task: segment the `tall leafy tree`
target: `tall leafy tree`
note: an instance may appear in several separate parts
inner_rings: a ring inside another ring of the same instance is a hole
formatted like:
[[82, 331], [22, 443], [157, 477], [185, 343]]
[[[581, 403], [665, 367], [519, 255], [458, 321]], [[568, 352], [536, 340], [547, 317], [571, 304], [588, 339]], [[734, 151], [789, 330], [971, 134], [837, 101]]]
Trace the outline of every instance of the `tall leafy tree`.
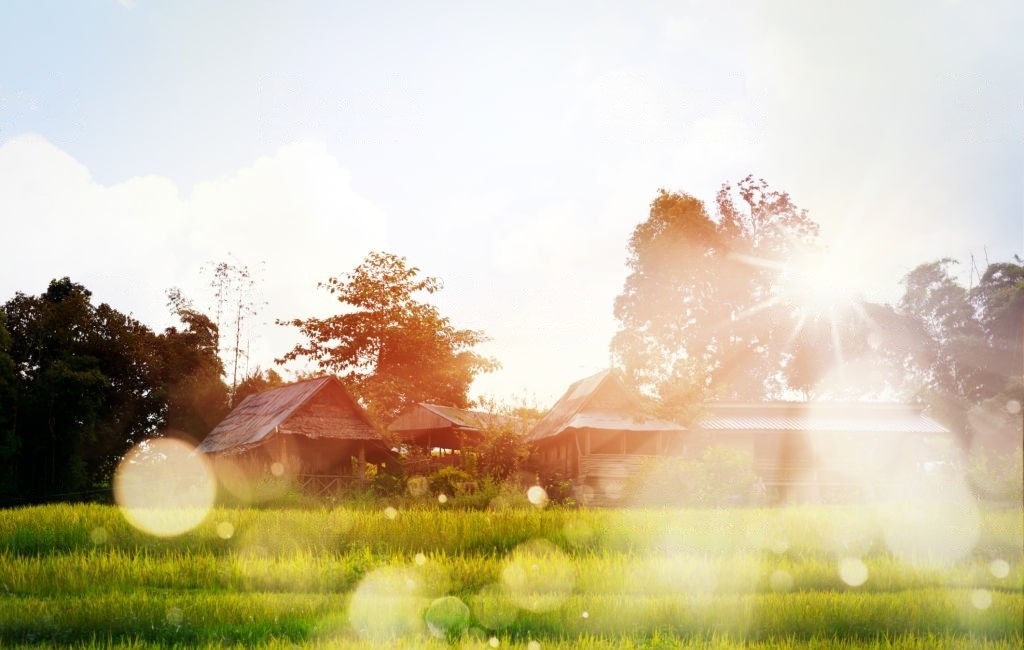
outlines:
[[[18, 293], [0, 309], [6, 329], [0, 328], [0, 452], [4, 453], [3, 430], [11, 430], [13, 412], [13, 487], [9, 492], [31, 499], [81, 495], [108, 482], [118, 461], [131, 446], [150, 436], [165, 434], [169, 426], [201, 438], [223, 412], [226, 389], [220, 377], [222, 368], [216, 354], [215, 329], [207, 317], [184, 308], [177, 312], [187, 327], [180, 331], [174, 328], [158, 336], [138, 321], [106, 304], [94, 305], [86, 287], [64, 278], [52, 281], [44, 294], [33, 296]], [[6, 390], [11, 374], [7, 367], [13, 364], [14, 390]], [[6, 405], [14, 394], [14, 408]]]
[[980, 324], [992, 346], [999, 351], [997, 370], [1008, 376], [1019, 376], [1023, 374], [1024, 354], [1024, 260], [1015, 255], [1013, 262], [994, 263], [987, 266], [977, 286], [971, 290], [969, 297], [979, 316]]
[[615, 314], [621, 325], [612, 342], [612, 351], [636, 385], [659, 394], [666, 399], [690, 402], [710, 389], [731, 397], [754, 398], [778, 393], [784, 388], [779, 377], [793, 328], [790, 310], [780, 308], [775, 284], [789, 258], [815, 245], [818, 226], [785, 193], [770, 188], [765, 181], [748, 176], [734, 186], [725, 183], [716, 197], [717, 218], [711, 218], [702, 202], [687, 194], [660, 191], [652, 203], [648, 219], [637, 226], [628, 245], [630, 272], [621, 295], [615, 300]]
[[281, 361], [304, 358], [315, 361], [323, 369], [339, 374], [379, 421], [387, 423], [409, 405], [423, 401], [432, 401], [459, 407], [469, 407], [468, 390], [475, 376], [496, 368], [496, 361], [473, 352], [473, 348], [486, 339], [481, 331], [456, 328], [435, 306], [420, 298], [440, 291], [442, 284], [437, 278], [420, 275], [420, 269], [409, 265], [404, 257], [382, 252], [372, 252], [351, 272], [320, 284], [344, 306], [344, 312], [325, 318], [296, 319], [282, 323], [298, 328], [306, 340], [285, 355]]
[[278, 372], [271, 368], [264, 371], [258, 369], [244, 378], [238, 385], [235, 390], [233, 395], [234, 403], [237, 405], [248, 396], [254, 394], [277, 388], [285, 384], [284, 380]]
[[19, 374], [17, 419], [15, 430], [18, 445], [17, 468], [21, 494], [37, 497], [84, 490], [106, 477], [119, 455], [154, 427], [155, 404], [147, 356], [152, 352], [153, 334], [142, 325], [106, 305], [92, 306], [91, 292], [65, 278], [53, 281], [41, 296], [29, 296], [19, 293], [3, 307], [12, 341], [10, 354]]
[[[17, 374], [14, 362], [10, 355], [12, 339], [6, 327], [4, 311], [0, 310], [0, 467], [14, 467], [18, 445], [15, 430], [17, 418]], [[0, 479], [0, 498], [13, 495], [16, 488], [15, 476], [10, 472], [4, 472]]]
[[166, 409], [163, 415], [162, 427], [169, 431], [183, 433], [192, 439], [202, 439], [227, 413], [229, 390], [222, 378], [224, 370], [218, 351], [218, 328], [209, 317], [195, 309], [192, 303], [176, 288], [168, 292], [169, 305], [184, 327], [170, 327], [159, 336], [160, 358], [160, 382]]

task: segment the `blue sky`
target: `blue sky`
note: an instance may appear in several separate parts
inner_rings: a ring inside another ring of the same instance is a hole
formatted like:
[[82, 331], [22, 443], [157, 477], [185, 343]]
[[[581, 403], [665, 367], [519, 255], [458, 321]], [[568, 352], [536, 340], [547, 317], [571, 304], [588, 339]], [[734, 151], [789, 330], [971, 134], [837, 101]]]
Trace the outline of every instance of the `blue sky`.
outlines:
[[[200, 265], [232, 254], [252, 265], [265, 261], [266, 320], [329, 313], [333, 306], [315, 282], [350, 269], [371, 248], [395, 251], [446, 283], [438, 302], [459, 326], [484, 329], [494, 340], [485, 347], [505, 368], [476, 384], [477, 394], [531, 396], [546, 407], [570, 382], [607, 364], [614, 298], [623, 286], [626, 241], [659, 187], [691, 192], [710, 203], [719, 184], [753, 173], [791, 194], [822, 226], [825, 238], [849, 263], [849, 276], [874, 300], [898, 298], [898, 279], [916, 264], [942, 256], [1006, 259], [1024, 249], [1024, 45], [1024, 11], [1011, 2], [778, 2], [555, 3], [127, 2], [5, 2], [0, 23], [0, 215], [6, 240], [0, 258], [0, 301], [20, 290], [37, 294], [53, 276], [70, 275], [103, 300], [157, 328], [169, 324], [163, 291], [173, 285], [208, 303]], [[290, 332], [267, 324], [254, 344], [254, 362], [264, 366], [290, 346]]]

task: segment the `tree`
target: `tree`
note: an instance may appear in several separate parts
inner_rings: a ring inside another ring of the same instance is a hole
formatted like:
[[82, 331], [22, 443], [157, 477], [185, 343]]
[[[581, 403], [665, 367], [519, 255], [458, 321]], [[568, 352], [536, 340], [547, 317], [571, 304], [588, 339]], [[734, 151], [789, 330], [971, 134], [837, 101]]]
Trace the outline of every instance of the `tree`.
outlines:
[[20, 293], [2, 306], [11, 338], [10, 356], [17, 369], [19, 386], [15, 432], [18, 447], [16, 468], [20, 494], [36, 497], [80, 491], [107, 480], [118, 459], [131, 445], [153, 432], [158, 423], [161, 406], [152, 364], [157, 352], [155, 336], [144, 325], [104, 304], [92, 306], [90, 291], [66, 278], [52, 281], [44, 294], [30, 297]]
[[630, 272], [621, 295], [615, 300], [615, 314], [621, 325], [612, 342], [612, 350], [634, 384], [649, 392], [680, 396], [690, 401], [710, 390], [732, 397], [756, 398], [781, 393], [780, 371], [786, 359], [786, 345], [794, 330], [791, 311], [781, 304], [776, 285], [790, 258], [815, 246], [818, 226], [782, 192], [771, 189], [765, 181], [748, 176], [734, 187], [724, 184], [717, 197], [718, 220], [710, 218], [702, 202], [689, 195], [661, 190], [652, 203], [648, 219], [637, 226], [628, 245]]
[[997, 263], [988, 265], [977, 286], [970, 291], [969, 298], [979, 316], [980, 323], [990, 344], [999, 351], [997, 369], [1007, 376], [1018, 376], [1024, 373], [1021, 366], [1024, 361], [1024, 260], [1015, 255], [1013, 262]]
[[933, 414], [971, 441], [982, 432], [978, 424], [985, 419], [970, 416], [982, 404], [991, 402], [992, 398], [1018, 386], [1022, 372], [1021, 343], [1024, 297], [1024, 267], [1021, 262], [992, 264], [987, 267], [978, 286], [968, 291], [949, 273], [956, 260], [944, 258], [917, 266], [903, 280], [904, 292], [894, 312], [903, 336], [888, 336], [880, 351], [900, 361], [905, 381], [902, 392], [909, 398], [928, 404]]
[[[186, 329], [171, 328], [159, 336], [139, 322], [106, 304], [93, 305], [91, 291], [67, 278], [52, 281], [44, 293], [34, 297], [19, 292], [0, 309], [0, 435], [0, 455], [13, 454], [13, 477], [7, 493], [29, 499], [76, 498], [108, 483], [117, 464], [129, 448], [147, 438], [165, 434], [169, 427], [199, 439], [223, 413], [226, 388], [220, 378], [221, 366], [216, 354], [216, 330], [209, 319], [191, 309], [178, 291], [171, 300]], [[3, 436], [13, 428], [13, 445]]]
[[[12, 339], [6, 328], [4, 311], [0, 310], [0, 467], [14, 467], [18, 447], [15, 432], [17, 417], [17, 374], [14, 362], [10, 356]], [[16, 486], [15, 477], [9, 472], [4, 472], [0, 479], [0, 498], [14, 494]]]
[[420, 277], [420, 269], [409, 265], [404, 257], [382, 252], [372, 252], [351, 272], [320, 284], [346, 308], [343, 313], [325, 318], [294, 319], [281, 324], [297, 327], [306, 340], [285, 355], [279, 362], [305, 358], [315, 361], [322, 369], [338, 373], [379, 422], [389, 422], [408, 406], [423, 401], [431, 401], [462, 408], [469, 407], [468, 389], [476, 375], [497, 368], [496, 362], [471, 350], [486, 339], [482, 332], [457, 328], [432, 305], [418, 300], [418, 294], [434, 294], [442, 288], [440, 281], [432, 277]]
[[234, 393], [234, 398], [235, 404], [240, 404], [247, 396], [280, 387], [285, 383], [281, 375], [273, 369], [262, 371], [257, 368], [257, 370], [245, 377], [237, 386]]
[[[240, 363], [248, 361], [251, 320], [259, 315], [265, 305], [254, 296], [259, 275], [250, 270], [248, 265], [236, 261], [230, 262], [221, 262], [203, 267], [213, 273], [210, 285], [214, 291], [214, 330], [217, 335], [217, 351], [226, 369], [230, 369], [231, 380], [228, 403], [231, 407], [239, 401], [235, 396], [239, 381]], [[248, 372], [247, 366], [241, 369], [243, 376]], [[225, 332], [229, 335], [226, 343], [222, 336]]]
[[192, 303], [175, 287], [167, 292], [171, 310], [186, 328], [169, 327], [159, 337], [160, 353], [160, 382], [166, 407], [161, 426], [167, 430], [185, 434], [189, 438], [200, 440], [226, 415], [228, 407], [228, 389], [222, 378], [224, 371], [222, 362], [218, 355], [218, 329], [209, 317], [195, 309]]

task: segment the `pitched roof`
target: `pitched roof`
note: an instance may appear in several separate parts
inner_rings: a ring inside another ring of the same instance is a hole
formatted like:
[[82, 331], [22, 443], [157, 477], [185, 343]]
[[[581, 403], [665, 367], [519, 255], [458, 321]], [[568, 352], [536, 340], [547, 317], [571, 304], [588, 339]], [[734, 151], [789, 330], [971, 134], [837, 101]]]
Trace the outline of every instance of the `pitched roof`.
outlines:
[[895, 403], [849, 402], [845, 403], [825, 402], [771, 402], [758, 404], [728, 403], [711, 403], [706, 405], [704, 414], [696, 424], [696, 428], [711, 430], [783, 431], [806, 431], [864, 433], [907, 433], [940, 434], [949, 433], [948, 429], [925, 415], [920, 407]]
[[532, 442], [555, 436], [568, 429], [581, 429], [586, 428], [622, 431], [680, 431], [686, 428], [677, 423], [652, 417], [646, 414], [638, 397], [622, 381], [618, 374], [610, 370], [604, 370], [591, 376], [575, 382], [541, 420], [537, 423], [528, 436], [528, 440]]
[[490, 413], [424, 403], [420, 403], [399, 416], [388, 428], [392, 431], [416, 430], [431, 428], [453, 428], [475, 430], [479, 430], [504, 419], [500, 416]]
[[302, 426], [290, 430], [286, 427], [283, 433], [344, 439], [356, 439], [382, 441], [379, 433], [361, 407], [335, 377], [327, 376], [298, 382], [256, 394], [249, 395], [198, 445], [197, 450], [207, 453], [214, 453], [229, 450], [239, 450], [259, 444], [275, 432], [281, 432], [281, 427], [304, 406], [308, 404], [324, 390], [338, 391], [345, 408], [342, 413], [333, 413], [312, 423], [304, 422]]

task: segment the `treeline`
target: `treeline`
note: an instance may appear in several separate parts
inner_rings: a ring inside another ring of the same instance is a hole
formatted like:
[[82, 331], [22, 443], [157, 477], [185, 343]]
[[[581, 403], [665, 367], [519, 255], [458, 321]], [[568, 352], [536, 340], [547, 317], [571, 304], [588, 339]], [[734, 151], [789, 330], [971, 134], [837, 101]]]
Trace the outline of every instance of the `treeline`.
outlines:
[[[132, 446], [153, 436], [175, 436], [198, 443], [246, 395], [282, 385], [283, 380], [274, 370], [257, 371], [235, 383], [235, 369], [227, 373], [220, 352], [237, 363], [237, 348], [221, 345], [218, 325], [176, 289], [168, 290], [169, 306], [182, 324], [159, 333], [106, 304], [94, 305], [89, 290], [67, 278], [52, 281], [45, 292], [35, 297], [19, 292], [0, 309], [0, 468], [0, 505], [59, 499], [71, 500], [107, 494], [115, 466]], [[305, 359], [340, 377], [383, 429], [405, 407], [423, 401], [470, 407], [469, 389], [476, 375], [496, 368], [498, 363], [471, 350], [485, 338], [481, 332], [457, 328], [419, 295], [439, 291], [441, 284], [394, 254], [373, 252], [351, 272], [330, 278], [323, 286], [340, 301], [342, 314], [322, 319], [297, 319], [279, 324], [298, 328], [308, 341], [284, 355], [284, 359]]]
[[[904, 294], [895, 305], [872, 304], [848, 293], [848, 277], [821, 273], [805, 260], [829, 255], [818, 243], [818, 225], [783, 192], [749, 176], [719, 191], [713, 217], [702, 202], [688, 194], [660, 191], [626, 246], [631, 273], [613, 307], [620, 326], [610, 345], [617, 364], [665, 417], [686, 421], [709, 399], [896, 399], [919, 403], [961, 436], [965, 447], [996, 450], [996, 463], [1021, 445], [1024, 349], [1024, 264], [1020, 258], [988, 265], [968, 289], [955, 280], [949, 258], [922, 264], [903, 277]], [[198, 441], [244, 396], [283, 383], [274, 371], [253, 374], [235, 385], [239, 334], [237, 321], [231, 387], [226, 384], [218, 324], [228, 286], [252, 287], [246, 267], [216, 266], [216, 320], [199, 311], [177, 290], [168, 291], [169, 305], [182, 324], [158, 333], [108, 305], [93, 305], [89, 290], [67, 278], [56, 280], [38, 297], [19, 293], [0, 308], [0, 467], [0, 500], [8, 503], [81, 497], [106, 488], [116, 463], [133, 444], [153, 435], [175, 435]], [[372, 251], [360, 265], [319, 285], [339, 301], [339, 314], [323, 318], [291, 319], [278, 324], [297, 328], [304, 340], [277, 361], [301, 360], [340, 377], [381, 426], [412, 404], [425, 401], [465, 408], [473, 405], [468, 393], [475, 376], [498, 368], [498, 362], [475, 352], [485, 333], [457, 327], [428, 300], [442, 285], [397, 255]], [[241, 314], [246, 300], [239, 292], [236, 312]]]
[[227, 411], [227, 391], [217, 350], [217, 329], [207, 316], [181, 305], [176, 311], [182, 325], [158, 333], [107, 304], [93, 305], [91, 291], [67, 278], [52, 281], [46, 291], [37, 297], [18, 293], [0, 309], [0, 462], [6, 469], [0, 477], [0, 498], [12, 502], [61, 498], [74, 499], [105, 490], [118, 461], [131, 446], [152, 435], [179, 435], [186, 438], [202, 437]]
[[620, 326], [611, 344], [617, 362], [636, 386], [654, 397], [667, 416], [685, 420], [709, 399], [755, 401], [767, 399], [896, 400], [918, 403], [962, 437], [963, 445], [1011, 450], [1021, 444], [1024, 395], [1024, 263], [1019, 257], [972, 271], [972, 286], [964, 287], [953, 274], [957, 262], [947, 258], [921, 264], [902, 278], [891, 279], [903, 285], [903, 294], [895, 305], [866, 302], [855, 290], [856, 269], [831, 266], [837, 253], [821, 247], [818, 224], [786, 194], [749, 175], [734, 185], [723, 184], [711, 212], [702, 201], [684, 193], [661, 191], [651, 204], [648, 218], [637, 226], [627, 246], [630, 273], [614, 308]]

